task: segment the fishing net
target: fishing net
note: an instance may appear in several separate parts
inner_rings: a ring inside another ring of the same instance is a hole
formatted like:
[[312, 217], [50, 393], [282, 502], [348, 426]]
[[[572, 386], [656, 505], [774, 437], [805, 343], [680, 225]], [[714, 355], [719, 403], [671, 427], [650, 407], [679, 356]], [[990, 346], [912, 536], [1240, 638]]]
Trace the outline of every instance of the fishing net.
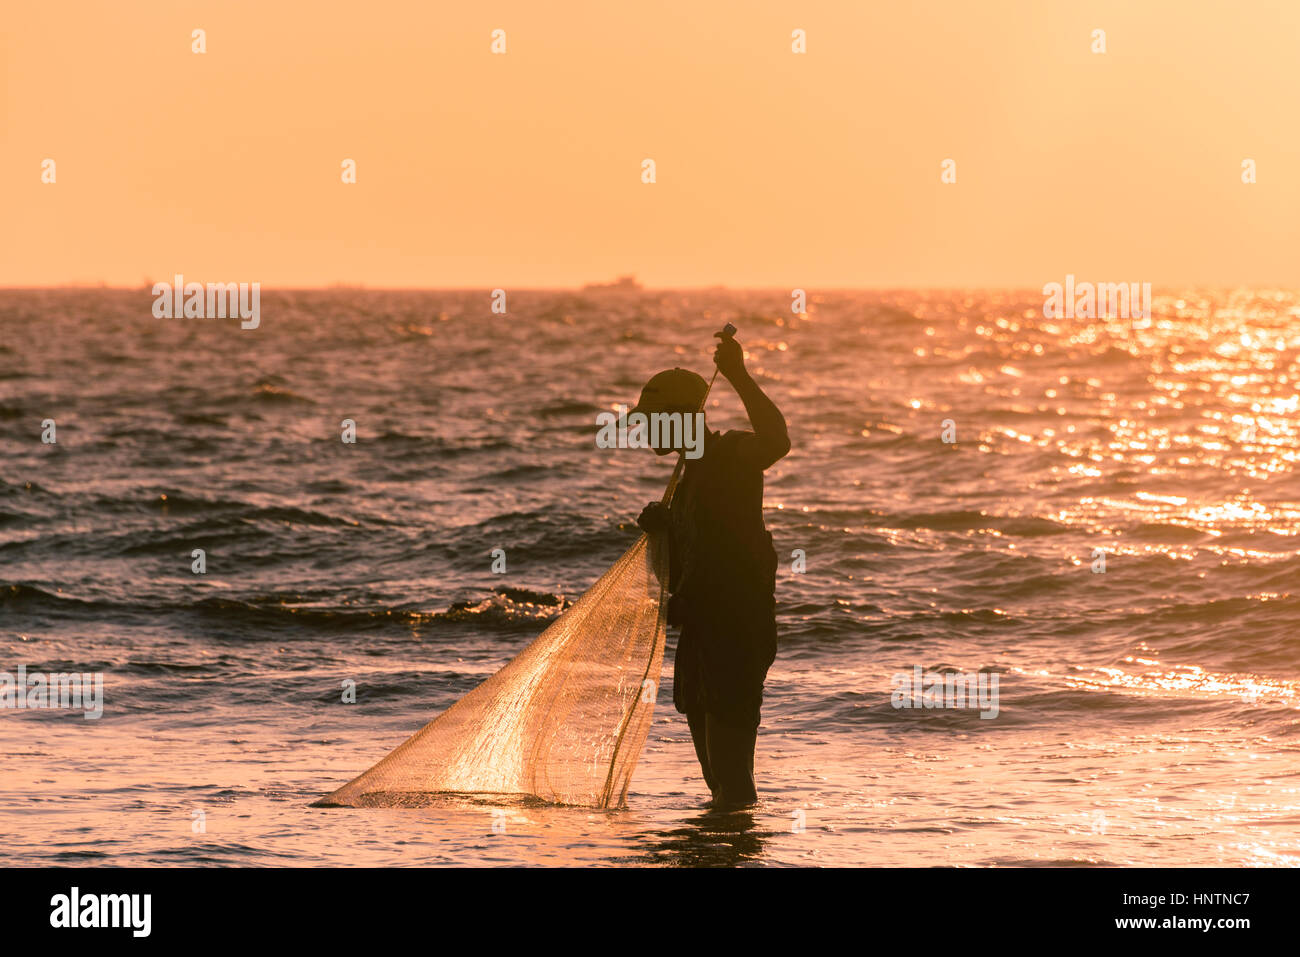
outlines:
[[648, 735], [664, 651], [665, 629], [664, 601], [668, 578], [666, 536], [642, 536], [597, 582], [516, 657], [364, 773], [321, 800], [315, 806], [403, 806], [422, 803], [431, 795], [448, 792], [529, 795], [549, 802], [599, 807], [623, 805], [632, 773]]

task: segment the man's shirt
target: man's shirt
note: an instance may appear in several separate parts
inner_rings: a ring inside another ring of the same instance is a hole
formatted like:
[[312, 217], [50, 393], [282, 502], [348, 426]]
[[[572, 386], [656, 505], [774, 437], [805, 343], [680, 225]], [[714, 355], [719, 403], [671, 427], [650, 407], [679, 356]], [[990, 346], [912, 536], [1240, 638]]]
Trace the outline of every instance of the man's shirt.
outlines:
[[755, 433], [736, 429], [722, 434], [711, 432], [700, 459], [687, 460], [684, 475], [671, 503], [670, 589], [678, 619], [686, 616], [763, 631], [763, 645], [768, 631], [775, 650], [774, 595], [776, 554], [762, 517], [763, 475]]

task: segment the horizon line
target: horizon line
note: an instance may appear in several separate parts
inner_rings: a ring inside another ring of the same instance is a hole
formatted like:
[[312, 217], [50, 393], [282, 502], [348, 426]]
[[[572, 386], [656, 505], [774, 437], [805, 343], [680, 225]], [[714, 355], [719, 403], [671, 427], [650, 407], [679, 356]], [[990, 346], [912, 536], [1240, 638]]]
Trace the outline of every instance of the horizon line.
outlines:
[[[784, 292], [799, 288], [811, 296], [815, 292], [950, 291], [1013, 292], [1033, 291], [1042, 295], [1041, 285], [906, 284], [888, 283], [866, 285], [808, 284], [795, 286], [708, 284], [618, 286], [610, 283], [586, 283], [579, 285], [389, 285], [370, 285], [365, 283], [335, 282], [324, 284], [272, 284], [250, 280], [257, 283], [259, 287], [278, 292], [356, 291], [379, 292], [481, 292], [499, 288], [521, 292], [600, 292], [646, 293], [725, 290], [755, 292]], [[117, 284], [91, 281], [28, 285], [0, 284], [0, 292], [80, 290], [127, 291], [151, 291], [155, 283], [168, 279], [136, 284]], [[1300, 287], [1273, 282], [1253, 283], [1184, 284], [1150, 282], [1152, 290], [1205, 291], [1247, 290], [1300, 292]], [[1134, 280], [1121, 280], [1119, 284], [1132, 285]], [[211, 281], [203, 282], [236, 282], [241, 280]], [[1085, 278], [1081, 282], [1095, 282]]]

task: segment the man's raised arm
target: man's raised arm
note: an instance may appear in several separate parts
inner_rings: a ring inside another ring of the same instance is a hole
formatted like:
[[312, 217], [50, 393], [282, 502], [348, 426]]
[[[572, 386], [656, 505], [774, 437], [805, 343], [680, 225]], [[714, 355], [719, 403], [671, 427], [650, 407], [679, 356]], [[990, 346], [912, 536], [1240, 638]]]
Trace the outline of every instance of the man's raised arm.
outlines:
[[732, 385], [742, 400], [757, 440], [753, 445], [757, 463], [764, 470], [787, 454], [790, 449], [787, 425], [781, 412], [750, 375], [744, 365], [742, 347], [733, 337], [717, 333], [720, 341], [715, 351], [715, 363], [720, 371]]

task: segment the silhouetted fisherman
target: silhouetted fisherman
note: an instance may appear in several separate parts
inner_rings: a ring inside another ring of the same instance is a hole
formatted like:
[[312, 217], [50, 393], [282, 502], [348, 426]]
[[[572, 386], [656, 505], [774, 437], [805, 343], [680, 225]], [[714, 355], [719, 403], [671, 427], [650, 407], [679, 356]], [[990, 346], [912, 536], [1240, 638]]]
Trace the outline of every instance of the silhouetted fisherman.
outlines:
[[[637, 523], [647, 532], [668, 531], [670, 543], [669, 624], [681, 627], [674, 666], [674, 704], [686, 716], [704, 776], [717, 806], [741, 806], [757, 800], [753, 766], [764, 681], [777, 649], [774, 600], [776, 553], [762, 517], [763, 472], [791, 449], [784, 416], [745, 370], [742, 346], [731, 336], [720, 332], [714, 362], [742, 399], [753, 431], [705, 432], [703, 455], [689, 459], [669, 509], [654, 501], [642, 511]], [[673, 369], [656, 374], [646, 385], [633, 412], [697, 412], [707, 392], [707, 382], [692, 371]], [[656, 446], [657, 455], [683, 450], [679, 444]]]

